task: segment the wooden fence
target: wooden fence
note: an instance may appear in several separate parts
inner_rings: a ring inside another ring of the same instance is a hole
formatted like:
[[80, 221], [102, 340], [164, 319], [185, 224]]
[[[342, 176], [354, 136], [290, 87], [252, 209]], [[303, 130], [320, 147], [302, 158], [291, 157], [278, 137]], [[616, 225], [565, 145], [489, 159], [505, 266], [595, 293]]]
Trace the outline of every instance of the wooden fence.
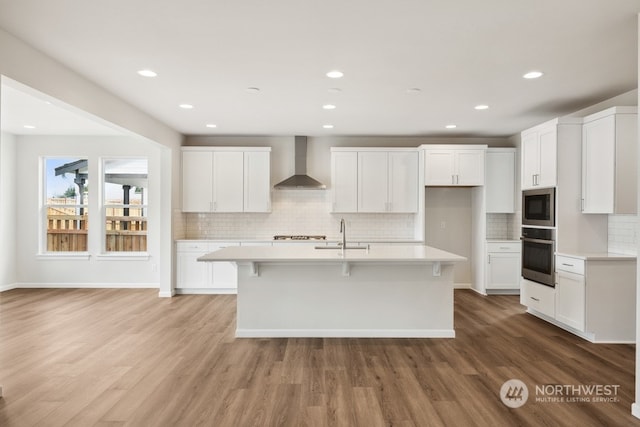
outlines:
[[[63, 251], [76, 252], [87, 251], [88, 221], [87, 215], [74, 215], [62, 213], [54, 213], [50, 211], [47, 217], [47, 252], [59, 252]], [[122, 216], [106, 216], [106, 252], [117, 252], [147, 251], [147, 217]]]

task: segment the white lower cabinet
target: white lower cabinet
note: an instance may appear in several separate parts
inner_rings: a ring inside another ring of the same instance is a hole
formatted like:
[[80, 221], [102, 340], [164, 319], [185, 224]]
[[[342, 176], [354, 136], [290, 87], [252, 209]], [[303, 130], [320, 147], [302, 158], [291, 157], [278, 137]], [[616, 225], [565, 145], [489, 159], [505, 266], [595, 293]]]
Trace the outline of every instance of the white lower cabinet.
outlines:
[[486, 290], [515, 290], [520, 289], [521, 265], [521, 245], [519, 241], [505, 241], [495, 242], [487, 242], [487, 249]]
[[545, 314], [544, 319], [575, 334], [592, 342], [607, 343], [635, 343], [636, 283], [636, 261], [634, 257], [604, 255], [600, 256], [587, 257], [567, 255], [556, 255], [556, 283], [554, 288], [522, 279], [521, 304], [527, 306], [531, 314]]
[[237, 269], [234, 263], [226, 262], [198, 262], [197, 258], [227, 246], [239, 246], [239, 242], [213, 242], [199, 241], [187, 242], [177, 242], [177, 273], [176, 288], [179, 293], [235, 293], [237, 289]]
[[563, 271], [557, 271], [556, 296], [556, 320], [580, 331], [585, 331], [585, 276]]
[[521, 304], [526, 306], [531, 309], [554, 319], [556, 310], [555, 303], [555, 288], [527, 280], [523, 278], [521, 282], [521, 293], [520, 298]]

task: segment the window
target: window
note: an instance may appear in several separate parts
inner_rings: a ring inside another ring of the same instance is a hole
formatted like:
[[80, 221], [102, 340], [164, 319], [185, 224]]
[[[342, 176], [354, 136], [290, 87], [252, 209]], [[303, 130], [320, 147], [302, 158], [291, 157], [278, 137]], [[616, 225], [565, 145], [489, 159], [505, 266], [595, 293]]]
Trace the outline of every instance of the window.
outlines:
[[88, 159], [70, 158], [44, 158], [45, 174], [45, 196], [44, 211], [46, 230], [45, 252], [87, 252], [88, 216]]
[[148, 196], [147, 159], [124, 158], [122, 159], [106, 159], [103, 163], [103, 170], [104, 192], [103, 204], [105, 223], [105, 243], [104, 248], [106, 252], [147, 252], [147, 212]]

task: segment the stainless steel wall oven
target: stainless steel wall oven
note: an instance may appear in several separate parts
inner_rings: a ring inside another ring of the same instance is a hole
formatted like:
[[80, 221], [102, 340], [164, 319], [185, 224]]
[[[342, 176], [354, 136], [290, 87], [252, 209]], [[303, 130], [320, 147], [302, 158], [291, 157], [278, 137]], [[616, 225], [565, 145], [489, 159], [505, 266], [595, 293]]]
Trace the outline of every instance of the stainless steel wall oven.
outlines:
[[555, 230], [544, 228], [534, 228], [522, 227], [522, 277], [548, 286], [555, 287]]

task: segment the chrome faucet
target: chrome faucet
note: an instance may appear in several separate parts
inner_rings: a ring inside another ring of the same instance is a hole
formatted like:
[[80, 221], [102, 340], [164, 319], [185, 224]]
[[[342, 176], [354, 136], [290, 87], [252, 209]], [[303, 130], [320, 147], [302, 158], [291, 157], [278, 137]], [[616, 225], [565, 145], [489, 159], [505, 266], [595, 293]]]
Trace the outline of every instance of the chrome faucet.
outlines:
[[342, 236], [342, 242], [341, 246], [342, 254], [344, 257], [346, 246], [346, 224], [344, 218], [341, 218], [340, 223], [340, 232]]

